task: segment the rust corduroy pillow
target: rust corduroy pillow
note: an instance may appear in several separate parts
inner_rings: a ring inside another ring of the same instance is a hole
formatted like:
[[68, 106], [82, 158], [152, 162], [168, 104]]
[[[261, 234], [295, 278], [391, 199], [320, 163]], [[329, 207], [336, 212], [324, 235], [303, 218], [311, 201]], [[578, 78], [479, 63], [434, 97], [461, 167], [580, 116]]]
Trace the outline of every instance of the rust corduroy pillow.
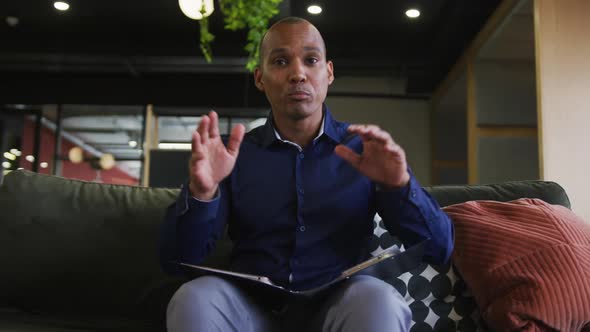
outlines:
[[521, 199], [512, 202], [474, 201], [450, 206], [443, 209], [454, 221], [456, 242], [452, 259], [467, 284], [472, 291], [486, 323], [495, 331], [571, 331], [590, 330], [590, 226], [565, 207], [549, 204], [537, 199]]

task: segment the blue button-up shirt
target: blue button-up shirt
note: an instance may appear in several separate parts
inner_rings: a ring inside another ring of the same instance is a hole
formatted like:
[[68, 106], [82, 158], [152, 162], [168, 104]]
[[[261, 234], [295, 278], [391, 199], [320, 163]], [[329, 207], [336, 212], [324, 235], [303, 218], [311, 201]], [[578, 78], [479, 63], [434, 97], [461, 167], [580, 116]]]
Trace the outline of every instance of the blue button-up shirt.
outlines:
[[379, 190], [375, 184], [334, 153], [334, 148], [339, 144], [344, 144], [360, 154], [362, 150], [361, 137], [347, 133], [348, 124], [334, 120], [328, 110], [324, 108], [323, 131], [311, 144], [303, 149], [294, 144], [283, 141], [275, 133], [271, 113], [265, 125], [255, 128], [245, 135], [236, 164], [231, 173], [220, 185], [217, 197], [208, 203], [191, 198], [186, 185], [182, 190], [176, 202], [168, 209], [162, 232], [161, 255], [162, 264], [170, 273], [176, 269], [169, 262], [180, 261], [199, 265], [213, 249], [217, 240], [222, 237], [226, 224], [234, 245], [231, 260], [231, 269], [240, 272], [267, 276], [274, 282], [295, 290], [309, 289], [320, 285], [338, 276], [341, 272], [368, 257], [375, 212], [380, 213], [388, 232], [399, 237], [407, 247], [429, 238], [424, 260], [437, 264], [445, 262], [453, 250], [453, 227], [448, 217], [412, 175], [409, 184], [404, 188], [389, 191]]

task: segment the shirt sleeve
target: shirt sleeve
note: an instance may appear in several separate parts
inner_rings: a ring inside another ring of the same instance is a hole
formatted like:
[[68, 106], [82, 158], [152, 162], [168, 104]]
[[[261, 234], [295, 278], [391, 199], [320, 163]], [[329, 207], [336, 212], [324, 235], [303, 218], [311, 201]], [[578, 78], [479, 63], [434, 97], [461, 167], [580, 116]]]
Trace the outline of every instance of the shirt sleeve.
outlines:
[[393, 235], [398, 236], [405, 246], [411, 246], [429, 238], [424, 259], [430, 264], [443, 264], [448, 260], [453, 250], [454, 238], [454, 228], [450, 219], [428, 192], [421, 187], [414, 175], [410, 171], [410, 181], [405, 187], [395, 190], [376, 190], [376, 206], [387, 230]]
[[215, 247], [217, 240], [222, 237], [228, 218], [228, 194], [224, 180], [220, 185], [215, 198], [210, 201], [201, 201], [192, 197], [188, 189], [188, 184], [183, 186], [175, 202], [167, 208], [164, 220], [161, 227], [160, 236], [160, 260], [163, 270], [172, 274], [180, 274], [183, 270], [174, 262], [183, 262], [193, 264], [200, 264]]

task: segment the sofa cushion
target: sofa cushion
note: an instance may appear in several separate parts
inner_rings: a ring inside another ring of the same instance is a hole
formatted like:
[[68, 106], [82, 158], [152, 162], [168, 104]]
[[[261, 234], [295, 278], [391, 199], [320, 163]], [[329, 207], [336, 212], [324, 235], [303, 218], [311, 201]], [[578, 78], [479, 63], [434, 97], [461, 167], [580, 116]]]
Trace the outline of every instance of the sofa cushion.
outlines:
[[161, 312], [167, 296], [175, 288], [173, 280], [164, 275], [159, 266], [157, 245], [160, 225], [165, 209], [175, 198], [178, 191], [93, 183], [42, 175], [25, 171], [14, 171], [6, 176], [0, 190], [0, 249], [0, 307], [10, 307], [31, 312], [48, 313], [72, 312], [113, 315], [132, 315], [140, 313], [146, 316], [155, 311]]
[[476, 200], [491, 200], [495, 201], [506, 202], [522, 198], [535, 198], [540, 199], [550, 204], [557, 204], [565, 207], [570, 208], [570, 201], [564, 189], [557, 183], [548, 181], [529, 180], [525, 181], [513, 181], [496, 184], [478, 185], [458, 185], [444, 186], [424, 187], [437, 201], [441, 207]]
[[125, 319], [120, 317], [113, 317], [97, 315], [90, 316], [80, 315], [62, 315], [40, 314], [17, 312], [8, 312], [0, 310], [0, 331], [9, 332], [85, 332], [100, 331], [107, 332], [112, 331], [141, 332], [157, 332], [166, 330], [164, 326], [144, 320]]
[[[479, 315], [473, 296], [450, 262], [443, 265], [437, 266], [423, 263], [413, 269], [398, 276], [392, 276], [385, 280], [397, 289], [405, 299], [412, 312], [411, 332], [434, 331], [455, 331], [470, 332], [481, 331]], [[386, 248], [398, 248], [400, 252], [406, 249], [398, 238], [390, 235], [385, 229], [380, 216], [375, 215], [375, 228], [371, 251], [373, 255], [377, 255]]]
[[[430, 331], [461, 331], [465, 332], [485, 330], [479, 311], [469, 288], [456, 270], [455, 266], [449, 262], [441, 266], [435, 266], [424, 263], [412, 270], [397, 276], [393, 276], [387, 281], [395, 287], [404, 296], [412, 311], [413, 317], [411, 325], [411, 332]], [[476, 199], [482, 199], [502, 201], [509, 201], [523, 197], [539, 198], [552, 203], [569, 207], [570, 203], [566, 193], [557, 183], [544, 181], [514, 181], [498, 184], [484, 185], [438, 186], [425, 188], [437, 201], [443, 207], [448, 205]], [[400, 240], [386, 231], [380, 217], [376, 215], [371, 252], [377, 254], [386, 248], [396, 246], [403, 252], [404, 247]]]
[[550, 330], [569, 331], [579, 331], [590, 322], [590, 239], [590, 226], [566, 208], [549, 204], [537, 199], [522, 199], [506, 203], [490, 201], [468, 202], [444, 208], [455, 224], [456, 243], [452, 259], [474, 295], [484, 319], [493, 330], [504, 331], [520, 329], [540, 331]]

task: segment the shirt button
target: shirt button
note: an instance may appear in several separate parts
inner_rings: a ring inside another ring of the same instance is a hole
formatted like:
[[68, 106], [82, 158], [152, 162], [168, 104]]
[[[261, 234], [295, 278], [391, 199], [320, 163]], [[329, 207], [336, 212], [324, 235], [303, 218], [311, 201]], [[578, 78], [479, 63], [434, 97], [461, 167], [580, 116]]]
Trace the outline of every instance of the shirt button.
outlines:
[[300, 153], [299, 156], [300, 159], [304, 159], [304, 153]]
[[300, 226], [299, 230], [302, 232], [305, 232], [306, 231], [306, 227], [304, 226]]
[[416, 196], [416, 192], [414, 189], [411, 193], [411, 197], [415, 198]]
[[300, 187], [299, 189], [299, 193], [302, 194], [304, 194], [304, 192], [303, 188]]

